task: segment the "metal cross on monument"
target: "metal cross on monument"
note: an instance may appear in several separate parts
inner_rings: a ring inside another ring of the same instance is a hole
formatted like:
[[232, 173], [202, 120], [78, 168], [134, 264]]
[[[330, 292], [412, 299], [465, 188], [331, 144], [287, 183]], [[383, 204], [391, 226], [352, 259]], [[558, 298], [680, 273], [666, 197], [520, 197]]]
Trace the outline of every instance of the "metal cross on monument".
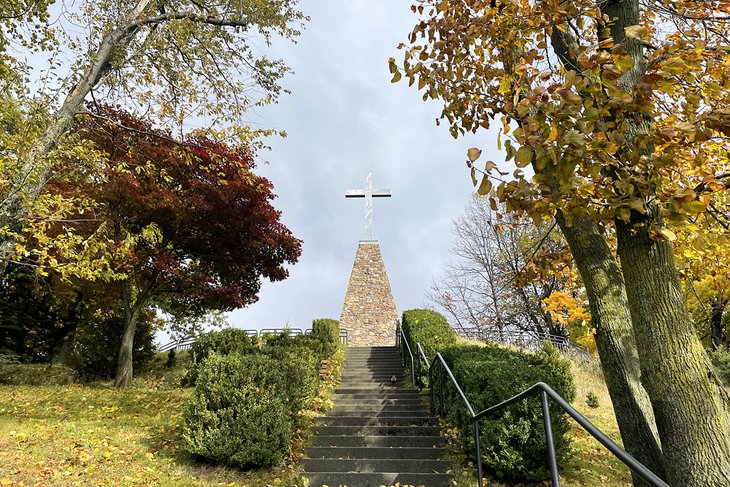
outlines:
[[347, 198], [365, 198], [365, 220], [366, 240], [373, 240], [373, 214], [372, 197], [391, 197], [391, 189], [373, 190], [372, 181], [372, 173], [369, 173], [366, 179], [365, 189], [356, 190], [356, 189], [347, 190], [345, 196]]

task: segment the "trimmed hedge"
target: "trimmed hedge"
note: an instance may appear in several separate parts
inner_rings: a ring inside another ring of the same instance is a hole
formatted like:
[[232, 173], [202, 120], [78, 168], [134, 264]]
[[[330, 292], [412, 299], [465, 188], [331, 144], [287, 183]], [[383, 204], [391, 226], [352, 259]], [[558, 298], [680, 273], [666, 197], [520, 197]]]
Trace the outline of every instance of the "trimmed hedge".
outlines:
[[262, 353], [273, 359], [276, 367], [282, 372], [282, 382], [275, 385], [282, 393], [293, 417], [302, 409], [311, 406], [319, 391], [319, 367], [320, 361], [317, 351], [309, 347], [299, 345], [293, 346], [268, 346], [263, 349]]
[[242, 468], [262, 467], [278, 463], [288, 450], [294, 426], [301, 418], [300, 411], [313, 405], [320, 387], [319, 368], [322, 359], [330, 358], [339, 346], [339, 341], [332, 347], [331, 333], [292, 336], [287, 332], [264, 336], [261, 342], [250, 338], [241, 330], [231, 329], [206, 334], [194, 344], [192, 352], [194, 358], [187, 375], [195, 381], [195, 393], [184, 414], [183, 436], [187, 450], [214, 463]]
[[[545, 382], [570, 402], [575, 398], [575, 389], [568, 361], [560, 356], [553, 346], [547, 345], [545, 350], [535, 354], [496, 346], [466, 346], [452, 347], [441, 352], [476, 412], [504, 401], [538, 382]], [[518, 403], [501, 412], [480, 421], [480, 443], [483, 464], [499, 477], [517, 480], [542, 480], [548, 478], [547, 452], [539, 397], [534, 397]], [[445, 390], [445, 406], [449, 422], [458, 427], [465, 450], [472, 455], [474, 451], [473, 427], [471, 418], [462, 400], [448, 380], [444, 382]], [[569, 425], [567, 415], [554, 406], [551, 410], [552, 427], [558, 461], [566, 457], [570, 449]]]
[[190, 385], [195, 384], [200, 366], [205, 360], [209, 356], [213, 354], [227, 355], [231, 353], [240, 353], [244, 354], [258, 349], [258, 342], [257, 338], [249, 336], [244, 330], [236, 328], [226, 328], [222, 330], [210, 332], [202, 334], [192, 345], [190, 354], [191, 360], [187, 375], [183, 378], [183, 383]]
[[235, 352], [227, 355], [211, 354], [200, 366], [193, 398], [184, 411], [183, 437], [186, 450], [195, 455], [208, 459], [214, 463], [246, 469], [273, 465], [279, 463], [289, 448], [292, 432], [292, 416], [282, 385], [286, 380], [276, 360], [262, 354], [243, 355]]
[[402, 317], [402, 328], [414, 354], [416, 353], [415, 346], [417, 342], [421, 344], [428, 359], [431, 361], [437, 352], [441, 351], [456, 344], [456, 334], [444, 316], [434, 311], [425, 309], [416, 309], [404, 311]]
[[323, 343], [327, 355], [332, 355], [340, 345], [339, 330], [339, 323], [337, 320], [324, 318], [322, 319], [315, 319], [312, 323], [312, 331], [311, 336]]

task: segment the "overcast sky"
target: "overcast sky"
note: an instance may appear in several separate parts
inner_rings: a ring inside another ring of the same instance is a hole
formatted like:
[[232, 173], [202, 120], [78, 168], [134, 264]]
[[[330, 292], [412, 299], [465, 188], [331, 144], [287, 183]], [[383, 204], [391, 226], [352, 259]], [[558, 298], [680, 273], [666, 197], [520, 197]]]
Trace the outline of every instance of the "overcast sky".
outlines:
[[[448, 258], [452, 239], [451, 221], [462, 213], [472, 190], [464, 155], [471, 145], [486, 149], [494, 145], [495, 135], [487, 132], [454, 141], [445, 126], [437, 127], [434, 122], [441, 108], [437, 102], [423, 103], [420, 93], [403, 82], [391, 85], [387, 62], [388, 57], [403, 58], [396, 48], [416, 22], [408, 1], [378, 0], [302, 0], [301, 7], [311, 18], [297, 44], [277, 45], [274, 52], [295, 70], [283, 83], [293, 94], [282, 97], [279, 104], [258, 112], [253, 121], [288, 131], [287, 139], [270, 139], [271, 152], [261, 152], [257, 172], [273, 181], [276, 195], [275, 206], [282, 211], [282, 220], [304, 244], [300, 261], [290, 268], [290, 278], [281, 282], [264, 282], [257, 304], [231, 313], [229, 320], [234, 326], [255, 329], [278, 327], [308, 328], [315, 317], [339, 318], [358, 241], [364, 238], [364, 199], [344, 199], [345, 190], [363, 187], [367, 173], [372, 171], [375, 188], [391, 188], [393, 197], [374, 199], [374, 236], [379, 240], [397, 308], [401, 311], [425, 305], [425, 291]], [[504, 159], [494, 154], [489, 157], [498, 162]]]

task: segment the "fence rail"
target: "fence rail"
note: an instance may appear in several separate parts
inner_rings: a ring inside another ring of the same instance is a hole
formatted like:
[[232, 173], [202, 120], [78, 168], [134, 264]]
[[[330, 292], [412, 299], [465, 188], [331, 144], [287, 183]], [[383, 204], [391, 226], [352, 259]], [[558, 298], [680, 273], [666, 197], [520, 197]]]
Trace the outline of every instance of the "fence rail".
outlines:
[[[436, 396], [438, 392], [438, 411], [441, 418], [445, 417], [444, 390], [444, 375], [446, 375], [461, 399], [472, 420], [475, 448], [478, 485], [483, 486], [483, 474], [480, 443], [479, 421], [483, 418], [505, 409], [511, 405], [536, 395], [540, 395], [544, 431], [545, 431], [548, 461], [553, 487], [559, 487], [560, 483], [550, 415], [550, 400], [576, 421], [579, 425], [604, 446], [633, 472], [652, 487], [670, 487], [666, 483], [613, 441], [574, 408], [561, 396], [548, 385], [542, 382], [537, 383], [527, 389], [504, 401], [476, 413], [445, 360], [438, 351], [430, 364], [420, 343], [414, 344], [418, 354], [414, 356], [399, 322], [397, 332], [397, 343], [402, 351], [404, 366], [410, 362], [414, 384], [421, 388], [424, 386], [420, 371], [423, 364], [430, 371], [428, 384], [432, 416], [436, 413]], [[419, 374], [414, 373], [418, 366]]]
[[590, 362], [592, 358], [588, 348], [581, 344], [575, 342], [564, 336], [534, 331], [514, 330], [500, 330], [492, 328], [484, 329], [474, 327], [472, 328], [455, 328], [455, 331], [465, 338], [480, 341], [501, 343], [516, 346], [520, 348], [536, 351], [542, 348], [544, 341], [548, 341], [560, 352], [564, 354], [578, 357]]
[[[248, 336], [253, 338], [258, 337], [262, 337], [268, 334], [279, 334], [288, 331], [291, 336], [307, 335], [311, 334], [311, 329], [304, 330], [297, 328], [266, 328], [268, 329], [255, 330], [249, 329], [243, 330]], [[198, 336], [184, 338], [166, 343], [158, 348], [158, 352], [164, 352], [172, 350], [179, 351], [191, 349], [193, 344], [200, 337]], [[346, 329], [340, 329], [339, 334], [340, 344], [348, 345], [348, 334]]]

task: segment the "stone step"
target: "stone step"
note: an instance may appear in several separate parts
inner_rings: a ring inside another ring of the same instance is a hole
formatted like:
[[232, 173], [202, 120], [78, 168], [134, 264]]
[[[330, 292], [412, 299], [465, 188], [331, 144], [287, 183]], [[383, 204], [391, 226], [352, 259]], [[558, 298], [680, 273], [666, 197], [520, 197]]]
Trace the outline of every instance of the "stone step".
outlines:
[[339, 387], [336, 391], [336, 393], [343, 394], [371, 394], [375, 396], [380, 393], [403, 393], [411, 390], [397, 383], [394, 386], [387, 383], [365, 383], [357, 384], [353, 383], [344, 387]]
[[390, 411], [365, 411], [347, 410], [333, 411], [326, 417], [334, 419], [346, 417], [354, 417], [374, 419], [397, 418], [430, 417], [423, 408], [419, 409], [404, 410]]
[[397, 380], [402, 380], [406, 375], [401, 371], [394, 370], [382, 371], [376, 371], [364, 370], [362, 371], [345, 371], [341, 376], [341, 380], [354, 379], [375, 379], [390, 380], [394, 375]]
[[329, 412], [328, 417], [349, 416], [382, 417], [426, 415], [427, 411], [422, 405], [415, 404], [406, 406], [371, 406], [349, 407], [337, 406]]
[[446, 462], [442, 460], [400, 459], [334, 459], [306, 458], [301, 461], [302, 466], [306, 472], [387, 472], [412, 473], [446, 473], [448, 469]]
[[349, 359], [351, 360], [346, 361], [345, 368], [349, 370], [351, 368], [397, 368], [402, 370], [405, 368], [403, 364], [400, 360], [383, 360], [379, 359], [357, 360]]
[[402, 366], [363, 366], [359, 366], [355, 367], [345, 367], [342, 373], [343, 376], [360, 374], [383, 375], [389, 375], [393, 374], [406, 375], [406, 372]]
[[342, 388], [356, 388], [360, 387], [367, 388], [384, 388], [382, 387], [398, 388], [405, 389], [403, 380], [397, 380], [391, 383], [390, 378], [378, 379], [372, 379], [362, 378], [358, 379], [352, 378], [350, 379], [343, 379], [339, 385]]
[[352, 357], [368, 357], [372, 356], [385, 357], [401, 357], [400, 352], [396, 349], [379, 349], [375, 350], [345, 350], [345, 358]]
[[438, 487], [448, 487], [450, 480], [450, 475], [432, 473], [426, 474], [410, 473], [352, 473], [320, 472], [318, 473], [306, 474], [309, 480], [310, 487], [322, 487], [325, 485], [329, 487], [377, 487], [390, 486], [397, 484], [401, 486]]
[[347, 346], [346, 351], [351, 351], [372, 350], [398, 350], [398, 347], [394, 345], [388, 346]]
[[370, 399], [374, 400], [379, 399], [404, 399], [421, 400], [421, 395], [415, 391], [409, 391], [408, 389], [386, 388], [366, 388], [358, 387], [358, 388], [336, 389], [334, 400], [349, 400]]
[[341, 382], [355, 382], [359, 381], [382, 382], [391, 382], [392, 377], [396, 376], [395, 377], [397, 383], [402, 383], [404, 379], [404, 375], [393, 372], [385, 374], [371, 374], [367, 373], [351, 374], [343, 375], [341, 378]]
[[441, 459], [442, 451], [440, 448], [428, 447], [337, 447], [326, 446], [328, 447], [312, 447], [305, 449], [305, 454], [307, 458], [313, 459], [317, 458], [324, 459], [425, 459], [436, 460]]
[[405, 435], [399, 436], [362, 436], [340, 435], [317, 435], [312, 438], [312, 446], [355, 447], [400, 447], [431, 448], [435, 446], [442, 446], [445, 442], [443, 438], [439, 436], [409, 436]]
[[349, 375], [362, 374], [395, 374], [406, 375], [404, 368], [399, 366], [380, 366], [376, 367], [357, 367], [347, 368], [343, 371], [343, 375], [345, 374]]
[[418, 425], [420, 426], [404, 425], [378, 425], [356, 426], [355, 425], [345, 426], [327, 425], [329, 426], [314, 426], [315, 434], [333, 436], [333, 435], [370, 436], [438, 436], [440, 433], [440, 428], [436, 426]]
[[315, 418], [314, 424], [318, 426], [360, 426], [364, 427], [373, 426], [438, 426], [438, 421], [424, 412], [419, 415], [407, 416], [387, 417], [375, 416], [377, 417], [354, 416], [325, 417]]
[[387, 406], [417, 406], [425, 404], [420, 397], [392, 398], [372, 398], [346, 399], [344, 395], [338, 396], [335, 408], [342, 407], [349, 408]]

